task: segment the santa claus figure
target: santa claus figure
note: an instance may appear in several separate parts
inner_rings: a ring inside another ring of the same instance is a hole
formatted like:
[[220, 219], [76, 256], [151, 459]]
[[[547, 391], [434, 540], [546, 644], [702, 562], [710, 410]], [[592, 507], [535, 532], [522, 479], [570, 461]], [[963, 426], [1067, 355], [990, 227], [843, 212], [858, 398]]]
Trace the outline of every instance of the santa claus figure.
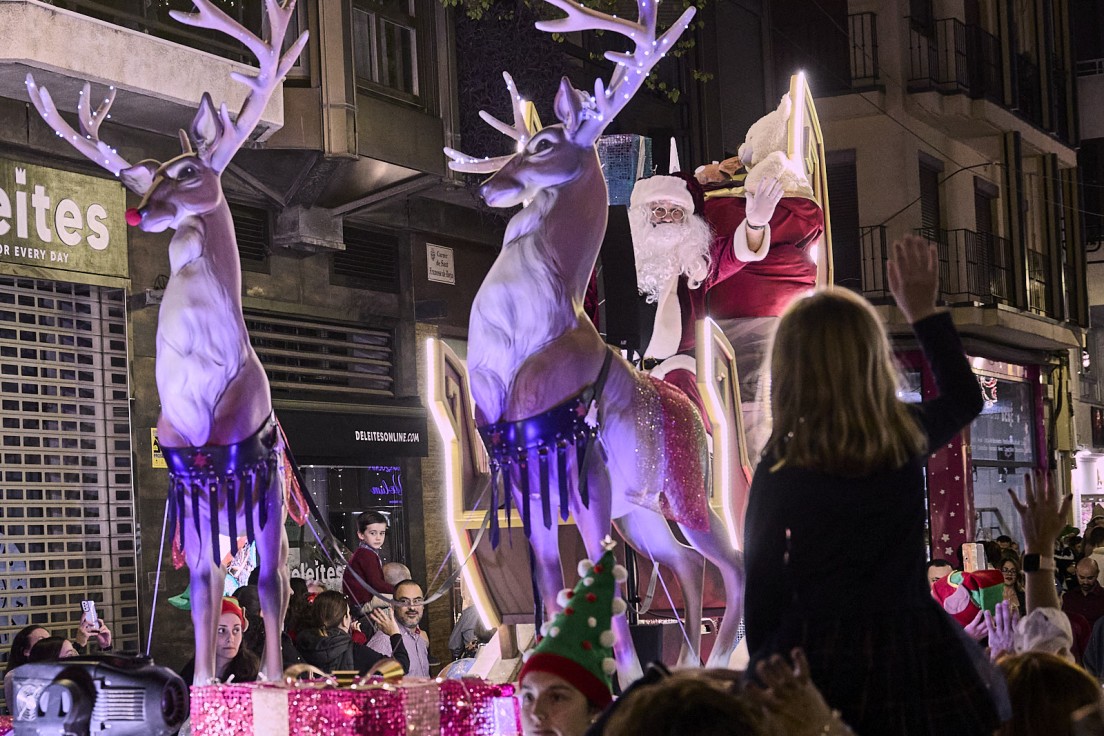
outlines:
[[[687, 389], [692, 394], [696, 321], [711, 316], [726, 334], [736, 353], [749, 455], [754, 464], [769, 434], [766, 406], [765, 361], [774, 324], [791, 300], [816, 286], [815, 249], [824, 233], [823, 214], [803, 174], [785, 155], [785, 134], [790, 107], [787, 95], [778, 108], [751, 127], [739, 158], [699, 170], [698, 178], [682, 174], [653, 177], [637, 182], [631, 197], [630, 216], [639, 290], [658, 306], [645, 358], [662, 362], [652, 372]], [[746, 168], [746, 179], [737, 173]]]

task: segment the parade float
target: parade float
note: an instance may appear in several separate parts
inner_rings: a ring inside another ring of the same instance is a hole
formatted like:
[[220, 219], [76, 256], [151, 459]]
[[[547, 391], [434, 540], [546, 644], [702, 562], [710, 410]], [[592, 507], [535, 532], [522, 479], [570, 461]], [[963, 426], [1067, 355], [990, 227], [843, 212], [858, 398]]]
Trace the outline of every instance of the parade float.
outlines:
[[[559, 612], [565, 580], [561, 559], [599, 558], [608, 535], [615, 532], [637, 553], [641, 580], [659, 579], [668, 608], [681, 622], [680, 664], [726, 666], [738, 642], [743, 596], [742, 524], [751, 470], [741, 413], [737, 352], [718, 325], [705, 318], [695, 325], [694, 371], [701, 408], [681, 389], [640, 369], [606, 343], [583, 310], [585, 291], [606, 231], [609, 186], [596, 148], [599, 138], [691, 22], [693, 7], [657, 36], [655, 4], [638, 0], [636, 21], [606, 15], [568, 0], [547, 0], [567, 15], [537, 25], [550, 33], [601, 30], [632, 41], [632, 51], [606, 53], [615, 66], [612, 77], [580, 92], [564, 79], [553, 103], [558, 124], [542, 129], [506, 74], [514, 124], [482, 117], [517, 143], [515, 154], [484, 159], [445, 149], [454, 171], [492, 175], [479, 189], [488, 206], [522, 209], [509, 221], [503, 247], [473, 304], [466, 363], [440, 340], [428, 341], [428, 405], [443, 442], [448, 524], [460, 574], [486, 627], [530, 622], [536, 629]], [[180, 131], [182, 154], [168, 161], [128, 163], [98, 133], [115, 97], [112, 89], [98, 106], [87, 84], [77, 105], [79, 133], [62, 118], [48, 91], [27, 77], [28, 94], [45, 121], [82, 154], [115, 175], [142, 200], [127, 222], [150, 232], [175, 231], [169, 246], [171, 274], [160, 313], [157, 334], [157, 380], [162, 407], [158, 430], [171, 473], [165, 525], [177, 561], [189, 565], [196, 662], [190, 709], [193, 734], [512, 734], [520, 730], [513, 687], [477, 679], [431, 680], [400, 678], [385, 670], [350, 683], [282, 671], [278, 644], [288, 597], [286, 515], [304, 522], [311, 513], [273, 409], [264, 371], [251, 347], [241, 310], [241, 278], [233, 226], [219, 179], [306, 42], [306, 33], [287, 45], [284, 36], [294, 4], [266, 0], [268, 40], [254, 36], [205, 0], [196, 0], [197, 14], [172, 13], [179, 22], [228, 34], [247, 46], [260, 63], [256, 75], [236, 77], [251, 91], [236, 115], [204, 96], [189, 131]], [[261, 561], [260, 594], [267, 632], [263, 683], [218, 683], [213, 643], [227, 564], [239, 543], [255, 543]], [[810, 91], [799, 74], [791, 83], [785, 150], [786, 165], [799, 171], [828, 223], [823, 147]], [[26, 692], [15, 729], [96, 717], [101, 731], [109, 724], [103, 714], [67, 712], [36, 698], [57, 682]], [[642, 672], [624, 615], [612, 621], [617, 672], [624, 685]], [[703, 607], [711, 600], [725, 615], [707, 653], [702, 646]], [[825, 235], [815, 256], [819, 283], [830, 280], [831, 244]], [[95, 678], [82, 686], [93, 703], [109, 691]]]

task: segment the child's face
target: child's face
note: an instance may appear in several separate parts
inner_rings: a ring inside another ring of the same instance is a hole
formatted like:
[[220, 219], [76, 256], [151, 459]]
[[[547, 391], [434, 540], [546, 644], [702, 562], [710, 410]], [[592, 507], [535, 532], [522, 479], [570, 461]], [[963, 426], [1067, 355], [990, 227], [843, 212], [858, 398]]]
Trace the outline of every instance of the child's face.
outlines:
[[374, 549], [380, 549], [383, 545], [386, 537], [387, 527], [386, 523], [374, 523], [366, 526], [365, 531], [357, 533], [360, 540]]

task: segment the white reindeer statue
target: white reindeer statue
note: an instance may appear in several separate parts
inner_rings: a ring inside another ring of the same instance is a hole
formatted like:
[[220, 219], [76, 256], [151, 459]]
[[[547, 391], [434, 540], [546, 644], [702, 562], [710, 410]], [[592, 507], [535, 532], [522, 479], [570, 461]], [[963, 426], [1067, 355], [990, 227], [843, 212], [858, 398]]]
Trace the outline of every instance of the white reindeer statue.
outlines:
[[220, 31], [244, 43], [260, 63], [256, 75], [232, 75], [251, 90], [234, 120], [224, 103], [218, 111], [205, 92], [188, 134], [180, 130], [182, 154], [164, 163], [146, 160], [132, 166], [98, 136], [116, 94], [113, 88], [96, 110], [86, 82], [77, 109], [81, 130], [78, 134], [60, 115], [47, 90], [26, 77], [29, 96], [46, 123], [84, 155], [120, 178], [126, 187], [143, 198], [138, 208], [127, 212], [127, 222], [149, 232], [176, 230], [169, 244], [170, 276], [160, 309], [156, 338], [156, 377], [161, 406], [157, 432], [170, 467], [170, 528], [176, 549], [182, 548], [190, 571], [191, 608], [195, 639], [195, 684], [205, 684], [216, 677], [216, 638], [225, 575], [223, 537], [235, 545], [240, 530], [257, 545], [261, 566], [259, 590], [266, 635], [263, 674], [277, 680], [283, 671], [280, 642], [289, 593], [285, 523], [287, 508], [281, 436], [273, 414], [268, 379], [250, 344], [242, 312], [240, 263], [230, 210], [222, 192], [220, 175], [255, 127], [268, 101], [306, 44], [305, 32], [281, 55], [282, 45], [296, 2], [265, 1], [271, 39], [260, 39], [206, 0], [194, 0], [198, 13], [171, 12], [183, 24]]
[[[641, 86], [648, 73], [686, 28], [696, 9], [690, 8], [660, 37], [656, 38], [656, 6], [649, 0], [638, 0], [638, 22], [608, 16], [568, 0], [547, 0], [568, 14], [565, 18], [538, 23], [539, 29], [556, 33], [598, 28], [632, 39], [634, 51], [605, 55], [617, 64], [608, 88], [598, 79], [592, 95], [574, 90], [565, 77], [554, 101], [559, 123], [532, 135], [526, 127], [524, 105], [509, 75], [504, 75], [515, 107], [513, 127], [481, 112], [484, 121], [518, 141], [516, 154], [481, 160], [447, 148], [451, 169], [468, 173], [497, 172], [479, 188], [487, 205], [504, 208], [525, 205], [508, 223], [503, 247], [474, 300], [469, 329], [468, 364], [477, 420], [492, 461], [492, 489], [501, 473], [508, 503], [517, 503], [535, 556], [537, 581], [548, 621], [556, 608], [557, 593], [564, 587], [554, 516], [573, 515], [589, 555], [596, 560], [613, 521], [627, 542], [647, 557], [672, 569], [682, 587], [687, 625], [682, 662], [699, 665], [704, 556], [718, 566], [725, 582], [727, 611], [709, 662], [725, 666], [733, 650], [742, 610], [743, 566], [720, 517], [708, 507], [705, 490], [708, 461], [707, 437], [700, 417], [684, 393], [637, 370], [607, 347], [582, 309], [584, 292], [602, 242], [607, 222], [608, 194], [595, 144], [598, 137]], [[617, 665], [624, 684], [641, 673], [623, 616], [615, 622]], [[678, 542], [667, 520], [676, 521], [693, 549]], [[543, 524], [530, 519], [530, 500], [540, 503]], [[576, 485], [580, 464], [588, 470]], [[591, 462], [582, 462], [593, 442]]]

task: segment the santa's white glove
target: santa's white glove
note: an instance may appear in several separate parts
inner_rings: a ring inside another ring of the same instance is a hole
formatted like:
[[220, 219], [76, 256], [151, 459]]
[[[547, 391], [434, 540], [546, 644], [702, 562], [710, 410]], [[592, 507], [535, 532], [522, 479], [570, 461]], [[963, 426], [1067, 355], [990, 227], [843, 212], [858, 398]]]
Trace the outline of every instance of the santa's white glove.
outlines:
[[757, 193], [746, 192], [746, 211], [745, 216], [747, 224], [753, 228], [760, 229], [768, 224], [772, 218], [777, 205], [783, 194], [783, 189], [777, 177], [763, 179], [760, 183]]

